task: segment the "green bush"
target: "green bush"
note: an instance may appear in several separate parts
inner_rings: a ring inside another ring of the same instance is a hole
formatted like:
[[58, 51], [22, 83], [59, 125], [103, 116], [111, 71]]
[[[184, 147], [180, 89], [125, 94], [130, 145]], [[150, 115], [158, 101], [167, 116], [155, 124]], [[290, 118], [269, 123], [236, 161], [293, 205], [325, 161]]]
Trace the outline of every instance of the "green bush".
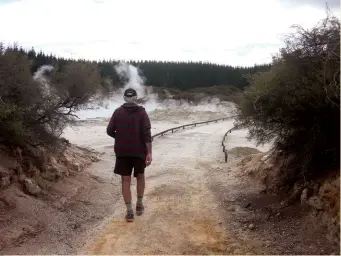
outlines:
[[254, 75], [251, 80], [251, 86], [243, 91], [243, 96], [238, 108], [239, 114], [236, 124], [249, 129], [249, 138], [254, 139], [259, 143], [265, 143], [273, 140], [275, 149], [279, 152], [283, 161], [280, 172], [280, 177], [283, 185], [293, 184], [298, 179], [312, 179], [331, 171], [339, 170], [340, 166], [340, 52], [340, 23], [337, 18], [328, 16], [314, 28], [307, 30], [297, 26], [296, 33], [289, 36], [285, 42], [285, 47], [280, 50], [280, 54], [273, 59], [273, 65], [270, 71]]
[[0, 45], [0, 144], [4, 144], [12, 146], [43, 145], [52, 145], [57, 142], [66, 125], [70, 123], [76, 118], [75, 113], [79, 109], [88, 107], [89, 104], [99, 99], [102, 91], [107, 91], [106, 84], [101, 78], [96, 64], [88, 63], [79, 61], [70, 62], [60, 67], [56, 66], [48, 70], [47, 74], [34, 77], [31, 74], [31, 63], [26, 55], [16, 48], [11, 48], [5, 49]]

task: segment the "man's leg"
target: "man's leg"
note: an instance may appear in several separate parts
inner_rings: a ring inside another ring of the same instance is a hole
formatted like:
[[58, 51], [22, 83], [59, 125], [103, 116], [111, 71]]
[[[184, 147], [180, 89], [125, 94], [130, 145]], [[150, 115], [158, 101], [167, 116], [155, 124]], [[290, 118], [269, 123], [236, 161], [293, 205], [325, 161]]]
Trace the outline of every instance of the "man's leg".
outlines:
[[130, 222], [134, 220], [134, 215], [132, 206], [131, 187], [131, 176], [122, 176], [122, 192], [125, 203], [127, 208], [127, 212], [126, 219], [129, 223]]
[[144, 210], [143, 199], [145, 187], [145, 175], [140, 173], [140, 174], [137, 175], [137, 200], [136, 209], [137, 215], [142, 215]]
[[145, 161], [141, 159], [137, 159], [134, 166], [134, 170], [137, 181], [137, 198], [136, 211], [137, 215], [142, 215], [144, 211], [143, 199], [145, 187], [145, 177], [144, 173], [145, 167]]
[[132, 169], [133, 167], [131, 163], [131, 159], [122, 157], [123, 158], [116, 158], [116, 161], [114, 173], [121, 175], [122, 183], [122, 193], [127, 209], [126, 219], [129, 223], [130, 222], [134, 220], [134, 213], [132, 207], [132, 202], [130, 186], [131, 186], [131, 177]]

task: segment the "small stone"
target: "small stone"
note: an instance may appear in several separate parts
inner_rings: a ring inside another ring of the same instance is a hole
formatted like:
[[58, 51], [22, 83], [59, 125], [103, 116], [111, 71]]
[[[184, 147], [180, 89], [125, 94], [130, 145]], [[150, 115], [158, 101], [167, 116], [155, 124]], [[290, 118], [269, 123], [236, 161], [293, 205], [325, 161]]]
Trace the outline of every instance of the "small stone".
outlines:
[[230, 211], [235, 211], [235, 207], [233, 206], [229, 206], [228, 209]]
[[252, 223], [248, 225], [248, 228], [251, 230], [253, 230], [255, 227], [256, 226]]
[[233, 252], [234, 255], [239, 254], [244, 254], [243, 250], [239, 249], [235, 249]]
[[251, 208], [251, 203], [247, 203], [245, 206], [245, 208]]
[[308, 204], [317, 210], [321, 210], [323, 209], [323, 205], [320, 199], [321, 198], [316, 197], [318, 196], [312, 196], [314, 197], [310, 197], [308, 200]]
[[41, 192], [41, 188], [39, 187], [35, 181], [28, 178], [27, 178], [25, 179], [24, 180], [24, 187], [27, 192], [32, 195], [37, 195]]
[[301, 200], [301, 204], [307, 203], [306, 202], [308, 198], [308, 189], [306, 188], [302, 191], [300, 199]]
[[8, 176], [5, 176], [1, 177], [0, 182], [0, 188], [4, 188], [8, 187], [11, 183], [9, 174]]
[[266, 242], [265, 240], [265, 244], [267, 247], [271, 246], [271, 241], [267, 240]]

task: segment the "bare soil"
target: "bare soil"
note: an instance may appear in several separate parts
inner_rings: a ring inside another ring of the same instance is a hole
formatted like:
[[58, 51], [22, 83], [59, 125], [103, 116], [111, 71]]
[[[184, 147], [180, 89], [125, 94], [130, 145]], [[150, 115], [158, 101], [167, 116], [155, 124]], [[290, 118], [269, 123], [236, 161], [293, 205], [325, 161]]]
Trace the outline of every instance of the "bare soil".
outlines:
[[[180, 131], [154, 140], [153, 147], [153, 163], [146, 171], [147, 184], [145, 196], [146, 213], [131, 223], [126, 223], [124, 219], [125, 208], [120, 193], [121, 188], [120, 179], [112, 174], [115, 158], [110, 138], [105, 138], [105, 125], [79, 128], [73, 135], [82, 134], [80, 138], [74, 137], [74, 143], [95, 148], [103, 153], [101, 161], [93, 165], [84, 172], [64, 179], [55, 184], [44, 197], [34, 197], [24, 194], [21, 189], [13, 186], [2, 192], [0, 198], [1, 254], [192, 254], [324, 254], [339, 253], [338, 248], [326, 238], [326, 227], [319, 224], [309, 210], [300, 205], [286, 206], [281, 199], [275, 196], [262, 194], [263, 187], [255, 179], [240, 171], [238, 164], [243, 154], [258, 152], [251, 150], [231, 150], [227, 164], [224, 160], [221, 145], [221, 140], [225, 132], [233, 126], [232, 122], [226, 121]], [[245, 140], [245, 130], [228, 135], [229, 146], [255, 147], [252, 143]], [[135, 194], [136, 182], [132, 184], [133, 195]], [[267, 148], [257, 148], [263, 152]]]

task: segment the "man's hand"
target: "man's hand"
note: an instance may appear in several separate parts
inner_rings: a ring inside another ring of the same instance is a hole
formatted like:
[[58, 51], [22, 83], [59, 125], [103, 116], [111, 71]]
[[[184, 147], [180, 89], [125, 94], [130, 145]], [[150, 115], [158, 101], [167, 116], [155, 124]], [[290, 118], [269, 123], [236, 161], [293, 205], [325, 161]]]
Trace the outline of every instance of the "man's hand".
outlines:
[[147, 153], [146, 158], [146, 162], [145, 160], [146, 166], [149, 166], [151, 164], [152, 160], [152, 154], [151, 153]]

